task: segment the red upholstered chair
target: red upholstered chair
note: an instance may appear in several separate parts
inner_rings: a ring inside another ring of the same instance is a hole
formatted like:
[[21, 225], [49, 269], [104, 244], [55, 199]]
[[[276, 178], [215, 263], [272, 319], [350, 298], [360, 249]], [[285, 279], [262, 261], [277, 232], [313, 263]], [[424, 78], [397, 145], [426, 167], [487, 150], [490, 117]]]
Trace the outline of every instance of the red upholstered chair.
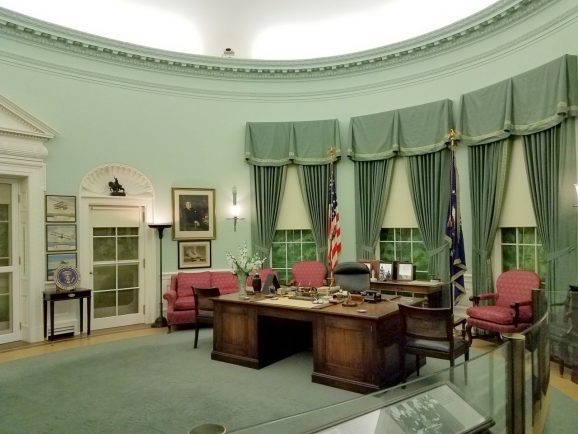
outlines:
[[[532, 289], [540, 288], [540, 278], [535, 272], [524, 270], [509, 270], [499, 276], [496, 283], [496, 292], [478, 295], [470, 298], [474, 305], [466, 310], [468, 316], [466, 330], [469, 340], [471, 341], [473, 327], [499, 334], [503, 333], [520, 332], [532, 324]], [[494, 301], [493, 305], [480, 306], [480, 301], [485, 300]]]
[[326, 280], [327, 270], [324, 264], [318, 261], [300, 261], [302, 262], [295, 263], [292, 268], [292, 273], [293, 277], [290, 284], [295, 286], [314, 287], [318, 287], [326, 285]]

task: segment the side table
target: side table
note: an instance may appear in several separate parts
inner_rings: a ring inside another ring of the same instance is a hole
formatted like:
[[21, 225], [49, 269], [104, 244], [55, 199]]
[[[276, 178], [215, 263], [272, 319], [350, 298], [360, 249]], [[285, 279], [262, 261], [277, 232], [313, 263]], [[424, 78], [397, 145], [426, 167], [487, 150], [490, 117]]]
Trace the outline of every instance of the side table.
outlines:
[[83, 318], [84, 313], [83, 302], [86, 297], [87, 303], [86, 309], [87, 311], [87, 335], [90, 335], [91, 307], [92, 289], [86, 289], [78, 288], [72, 291], [57, 291], [53, 290], [47, 291], [43, 291], [43, 308], [44, 330], [44, 338], [47, 339], [47, 306], [50, 302], [50, 331], [51, 329], [49, 340], [54, 340], [54, 305], [55, 301], [78, 299], [80, 307], [80, 332], [83, 333], [84, 317]]

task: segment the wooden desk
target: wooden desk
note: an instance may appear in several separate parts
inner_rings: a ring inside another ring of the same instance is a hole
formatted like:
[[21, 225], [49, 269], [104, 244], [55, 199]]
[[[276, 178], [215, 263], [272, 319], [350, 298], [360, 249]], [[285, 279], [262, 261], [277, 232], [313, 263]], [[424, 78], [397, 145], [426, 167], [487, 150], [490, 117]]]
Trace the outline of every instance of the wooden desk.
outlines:
[[83, 300], [87, 298], [87, 335], [90, 335], [91, 309], [91, 298], [92, 290], [78, 288], [73, 291], [43, 291], [43, 308], [44, 330], [44, 338], [47, 338], [47, 304], [50, 303], [50, 329], [51, 331], [49, 340], [54, 340], [54, 305], [55, 301], [78, 299], [80, 307], [80, 332], [83, 333], [83, 325], [84, 321], [83, 316]]
[[431, 282], [414, 280], [410, 281], [391, 280], [389, 281], [375, 281], [370, 284], [371, 288], [380, 289], [384, 291], [396, 294], [403, 293], [409, 293], [413, 296], [418, 295], [427, 297], [428, 305], [430, 307], [441, 307], [442, 303], [442, 288], [444, 287], [444, 283], [440, 282]]
[[[259, 293], [247, 300], [240, 300], [237, 292], [214, 298], [214, 347], [211, 355], [213, 359], [258, 369], [296, 352], [312, 348], [314, 364], [311, 381], [361, 393], [368, 393], [396, 384], [401, 380], [400, 333], [400, 319], [397, 303], [385, 302], [374, 304], [364, 303], [356, 307], [345, 307], [340, 304], [332, 304], [321, 309], [282, 305], [288, 299], [270, 300]], [[400, 301], [414, 303], [412, 299], [400, 299]], [[357, 309], [366, 309], [366, 313], [358, 313]], [[413, 363], [415, 359], [410, 357], [407, 364]], [[408, 366], [409, 371], [416, 367]]]

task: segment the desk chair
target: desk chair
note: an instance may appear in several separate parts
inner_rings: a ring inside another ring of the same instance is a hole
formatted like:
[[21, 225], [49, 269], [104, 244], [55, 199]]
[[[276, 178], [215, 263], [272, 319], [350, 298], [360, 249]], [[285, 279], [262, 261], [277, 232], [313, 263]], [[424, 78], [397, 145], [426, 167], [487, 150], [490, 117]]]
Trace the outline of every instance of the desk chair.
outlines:
[[211, 298], [220, 296], [220, 292], [219, 288], [206, 288], [192, 287], [195, 306], [194, 305], [195, 313], [195, 327], [194, 348], [197, 348], [199, 329], [200, 324], [213, 324], [213, 315], [214, 307]]
[[335, 281], [335, 285], [339, 286], [343, 290], [355, 292], [362, 292], [370, 289], [370, 270], [364, 263], [356, 262], [340, 262], [335, 268], [333, 273]]
[[449, 360], [452, 368], [455, 364], [455, 359], [465, 354], [465, 361], [469, 361], [469, 346], [464, 337], [454, 337], [454, 320], [451, 308], [423, 308], [399, 304], [399, 311], [401, 316], [402, 332], [402, 349], [401, 353], [402, 361], [402, 383], [406, 380], [405, 354], [412, 354], [416, 355], [416, 365], [417, 373], [419, 377], [420, 356], [431, 357]]

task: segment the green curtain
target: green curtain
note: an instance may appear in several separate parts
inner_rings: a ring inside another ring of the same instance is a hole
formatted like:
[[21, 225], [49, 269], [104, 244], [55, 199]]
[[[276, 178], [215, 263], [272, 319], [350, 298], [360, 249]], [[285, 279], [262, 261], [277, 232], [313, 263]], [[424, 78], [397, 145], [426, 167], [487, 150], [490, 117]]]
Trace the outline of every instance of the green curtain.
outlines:
[[253, 168], [251, 174], [251, 189], [255, 199], [252, 208], [252, 243], [254, 251], [268, 256], [276, 228], [280, 203], [285, 184], [286, 164], [299, 164], [300, 185], [315, 239], [318, 258], [326, 257], [327, 250], [328, 176], [328, 164], [332, 161], [338, 162], [341, 151], [339, 125], [336, 119], [324, 120], [289, 122], [248, 122], [246, 127], [245, 156], [246, 160]]
[[470, 193], [472, 208], [472, 259], [471, 263], [473, 291], [474, 295], [487, 292], [493, 292], [493, 280], [491, 259], [493, 246], [502, 208], [510, 145], [508, 139], [504, 139], [491, 143], [468, 147]]
[[[317, 259], [325, 263], [325, 258], [327, 258], [329, 197], [328, 193], [329, 185], [329, 164], [324, 165], [300, 165], [298, 168], [300, 187], [302, 192], [316, 245]], [[337, 167], [334, 167], [335, 172]]]
[[376, 245], [379, 240], [380, 231], [383, 223], [392, 178], [394, 158], [371, 161], [354, 161], [355, 181], [355, 190], [356, 207], [355, 211], [356, 233], [356, 248], [357, 258], [374, 258]]
[[563, 302], [563, 291], [576, 282], [577, 273], [576, 238], [576, 209], [571, 206], [575, 203], [576, 195], [573, 184], [576, 174], [574, 128], [574, 120], [563, 122], [557, 126], [523, 137], [525, 161], [533, 207], [537, 223], [537, 234], [546, 254], [548, 273], [546, 277], [546, 286], [551, 304]]
[[[251, 189], [253, 196], [251, 214], [252, 251], [259, 254], [264, 257], [269, 256], [278, 220], [280, 205], [284, 190], [287, 170], [286, 166], [259, 166], [253, 165], [251, 168]], [[266, 262], [270, 265], [270, 257]]]
[[[451, 156], [448, 148], [437, 152], [420, 155], [409, 156], [407, 159], [410, 190], [417, 220], [427, 252], [429, 259], [429, 272], [436, 275], [445, 282], [449, 281], [449, 245], [445, 237], [445, 230], [447, 225], [450, 195], [450, 172]], [[449, 297], [449, 294], [444, 294], [443, 297]]]

